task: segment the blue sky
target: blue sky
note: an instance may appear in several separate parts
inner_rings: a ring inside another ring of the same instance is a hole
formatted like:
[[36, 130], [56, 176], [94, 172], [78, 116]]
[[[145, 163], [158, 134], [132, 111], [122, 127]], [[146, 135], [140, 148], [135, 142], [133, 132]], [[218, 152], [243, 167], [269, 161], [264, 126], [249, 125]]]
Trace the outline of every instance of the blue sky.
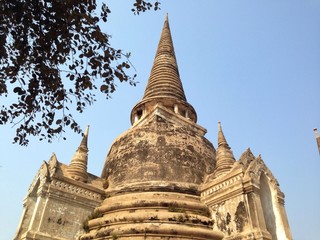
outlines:
[[[138, 75], [139, 84], [135, 88], [119, 82], [117, 91], [109, 101], [100, 95], [95, 105], [79, 116], [80, 125], [84, 128], [90, 123], [89, 144], [89, 172], [100, 175], [106, 155], [113, 140], [130, 126], [130, 110], [142, 97], [147, 82], [166, 13], [168, 13], [181, 78], [188, 101], [197, 111], [199, 124], [209, 130], [206, 136], [216, 147], [217, 137], [217, 122], [221, 120], [225, 135], [237, 159], [249, 147], [256, 156], [260, 154], [279, 182], [281, 190], [286, 194], [286, 209], [294, 240], [312, 240], [317, 236], [320, 225], [320, 158], [317, 148], [313, 128], [320, 128], [320, 5], [320, 1], [313, 0], [227, 1], [204, 0], [200, 1], [166, 1], [161, 4], [162, 11], [150, 12], [135, 17], [131, 12], [131, 1], [122, 1], [110, 0], [111, 12], [109, 22], [103, 26], [112, 37], [112, 43], [117, 47], [132, 53], [132, 62]], [[1, 194], [0, 225], [1, 239], [12, 239], [22, 212], [22, 202], [33, 179], [43, 160], [48, 160], [53, 152], [57, 155], [59, 161], [68, 164], [81, 140], [81, 136], [67, 132], [67, 141], [57, 140], [51, 144], [32, 139], [27, 148], [11, 144], [15, 130], [9, 126], [0, 126], [0, 188]]]

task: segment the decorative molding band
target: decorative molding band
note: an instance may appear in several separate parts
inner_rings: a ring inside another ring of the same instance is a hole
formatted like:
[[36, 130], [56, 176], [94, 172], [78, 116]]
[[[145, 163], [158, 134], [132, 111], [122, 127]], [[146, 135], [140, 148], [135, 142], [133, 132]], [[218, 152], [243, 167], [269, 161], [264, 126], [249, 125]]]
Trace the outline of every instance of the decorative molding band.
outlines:
[[230, 185], [235, 183], [237, 182], [241, 183], [242, 176], [240, 175], [238, 175], [216, 185], [214, 185], [207, 189], [202, 191], [201, 193], [201, 197], [205, 197], [210, 195], [215, 194], [218, 192], [222, 191], [229, 187]]
[[84, 197], [91, 200], [100, 201], [102, 200], [102, 195], [98, 193], [93, 192], [83, 188], [66, 183], [58, 180], [52, 180], [51, 185], [53, 187], [63, 191], [69, 193]]

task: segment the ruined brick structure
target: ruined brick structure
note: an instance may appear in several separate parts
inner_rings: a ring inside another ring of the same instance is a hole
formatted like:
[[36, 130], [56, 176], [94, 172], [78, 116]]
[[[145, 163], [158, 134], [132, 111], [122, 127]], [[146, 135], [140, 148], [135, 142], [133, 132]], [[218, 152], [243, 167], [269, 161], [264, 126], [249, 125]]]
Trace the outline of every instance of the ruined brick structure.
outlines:
[[[279, 240], [292, 239], [284, 205], [284, 194], [280, 191], [278, 183], [259, 155], [255, 157], [248, 148], [236, 162], [219, 123], [217, 150], [204, 136], [207, 130], [197, 124], [197, 114], [191, 104], [187, 102], [179, 74], [168, 21], [166, 18], [146, 90], [142, 100], [133, 107], [131, 114], [131, 128], [122, 134], [114, 141], [106, 158], [101, 177], [97, 177], [87, 173], [87, 146], [88, 130], [69, 166], [59, 163], [55, 155], [47, 162], [43, 163], [30, 188], [24, 203], [24, 212], [15, 239], [59, 240], [76, 239], [86, 240], [93, 239], [128, 239], [132, 240], [153, 239], [191, 240], [248, 239], [268, 239]], [[69, 217], [63, 217], [67, 212]]]

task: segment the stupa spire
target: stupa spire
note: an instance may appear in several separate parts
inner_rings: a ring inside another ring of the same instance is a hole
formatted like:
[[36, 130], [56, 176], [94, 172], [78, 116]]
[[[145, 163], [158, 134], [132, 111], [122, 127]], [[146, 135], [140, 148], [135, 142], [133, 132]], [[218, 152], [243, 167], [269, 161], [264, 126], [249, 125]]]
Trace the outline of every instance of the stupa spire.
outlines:
[[196, 123], [196, 113], [192, 106], [188, 103], [185, 95], [180, 77], [170, 29], [168, 15], [167, 15], [163, 26], [155, 57], [143, 98], [133, 109], [131, 115], [131, 121], [133, 124], [136, 120], [141, 118], [143, 114], [148, 112], [152, 107], [161, 102], [165, 106], [173, 111], [190, 119]]
[[224, 135], [223, 130], [222, 132], [221, 122], [218, 122], [218, 147], [221, 146], [223, 146], [229, 149], [231, 148], [229, 146]]
[[156, 54], [153, 65], [148, 82], [144, 95], [143, 100], [148, 98], [159, 97], [166, 97], [175, 98], [186, 102], [186, 99], [181, 81], [180, 79], [178, 67], [174, 50], [174, 48], [169, 25], [168, 15], [167, 15], [164, 23]]
[[71, 178], [82, 182], [86, 182], [88, 177], [87, 172], [88, 152], [88, 147], [87, 142], [88, 144], [88, 138], [89, 126], [87, 126], [81, 142], [71, 161], [71, 162], [67, 170]]
[[232, 152], [230, 147], [229, 146], [222, 130], [221, 124], [222, 123], [218, 122], [218, 147], [216, 153], [216, 163], [215, 176], [217, 177], [223, 175], [228, 172], [232, 167], [235, 161], [235, 159]]

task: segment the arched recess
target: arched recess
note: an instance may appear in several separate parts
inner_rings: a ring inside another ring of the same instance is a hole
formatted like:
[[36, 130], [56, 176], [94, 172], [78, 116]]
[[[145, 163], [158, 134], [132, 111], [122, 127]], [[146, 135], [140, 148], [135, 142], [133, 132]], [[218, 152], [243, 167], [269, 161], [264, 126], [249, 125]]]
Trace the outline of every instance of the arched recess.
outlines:
[[276, 211], [275, 202], [270, 184], [268, 179], [264, 173], [261, 173], [260, 178], [260, 196], [263, 212], [264, 217], [266, 225], [266, 227], [268, 231], [272, 236], [272, 240], [280, 240], [277, 236], [277, 228], [275, 212]]

